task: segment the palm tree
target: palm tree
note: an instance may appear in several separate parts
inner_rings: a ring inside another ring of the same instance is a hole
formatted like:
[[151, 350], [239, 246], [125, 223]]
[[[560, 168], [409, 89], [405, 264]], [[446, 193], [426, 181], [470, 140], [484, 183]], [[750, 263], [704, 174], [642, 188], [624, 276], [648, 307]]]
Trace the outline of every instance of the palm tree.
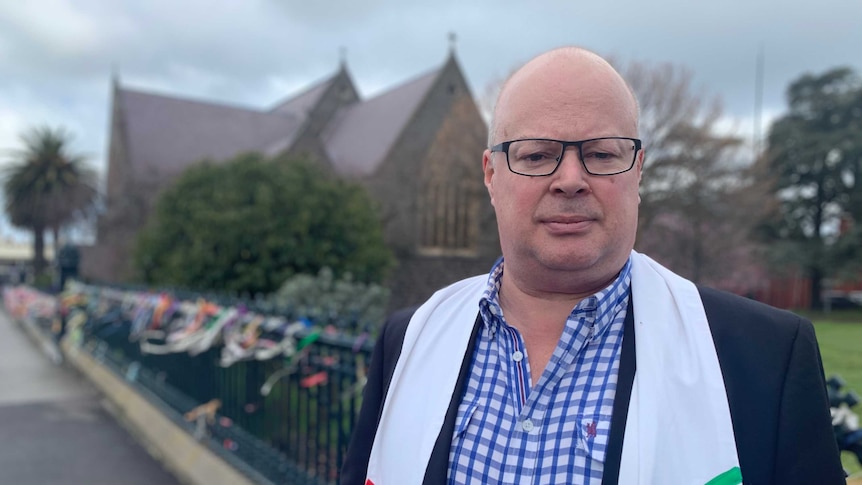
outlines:
[[12, 225], [32, 231], [34, 252], [33, 266], [35, 275], [41, 275], [45, 270], [44, 243], [44, 231], [51, 228], [54, 237], [55, 253], [60, 228], [74, 221], [94, 204], [97, 194], [97, 177], [95, 171], [85, 165], [84, 157], [67, 153], [67, 146], [70, 138], [64, 130], [44, 126], [34, 128], [21, 135], [25, 148], [14, 152], [15, 156], [12, 164], [3, 169], [5, 209]]

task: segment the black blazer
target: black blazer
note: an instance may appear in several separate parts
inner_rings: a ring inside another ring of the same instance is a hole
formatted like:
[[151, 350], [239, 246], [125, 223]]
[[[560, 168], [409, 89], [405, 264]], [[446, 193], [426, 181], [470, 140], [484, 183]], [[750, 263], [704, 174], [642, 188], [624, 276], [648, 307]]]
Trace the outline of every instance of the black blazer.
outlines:
[[[770, 484], [828, 485], [846, 483], [833, 433], [820, 354], [811, 323], [790, 312], [779, 310], [735, 295], [706, 288], [699, 288], [710, 326], [725, 384], [744, 484]], [[398, 358], [408, 322], [416, 307], [394, 313], [387, 322], [373, 352], [361, 410], [341, 472], [341, 485], [364, 485], [368, 461], [387, 389]], [[606, 458], [603, 484], [617, 484], [627, 411], [635, 369], [635, 346], [631, 302], [625, 324], [617, 392], [614, 402], [609, 446]], [[448, 460], [455, 419], [466, 382], [479, 324], [477, 317], [470, 345], [467, 350], [449, 408], [424, 476], [424, 484], [446, 484]]]

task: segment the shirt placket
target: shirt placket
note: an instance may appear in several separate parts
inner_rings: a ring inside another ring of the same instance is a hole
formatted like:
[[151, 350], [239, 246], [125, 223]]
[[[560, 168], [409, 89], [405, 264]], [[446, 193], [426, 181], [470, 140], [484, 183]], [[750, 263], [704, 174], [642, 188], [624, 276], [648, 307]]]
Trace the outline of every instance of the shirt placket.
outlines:
[[[515, 421], [510, 440], [510, 449], [516, 449], [521, 451], [516, 455], [506, 457], [512, 469], [517, 470], [517, 476], [520, 484], [527, 477], [536, 477], [539, 447], [541, 440], [541, 431], [538, 425], [541, 421], [541, 417], [531, 416], [529, 404], [532, 400], [533, 391], [529, 388], [531, 381], [524, 344], [519, 332], [515, 328], [504, 326], [503, 337], [499, 350], [499, 357], [508, 380], [508, 385], [511, 395], [511, 401], [514, 405], [511, 416]], [[507, 483], [509, 477], [504, 473], [503, 482]]]
[[536, 386], [532, 389], [519, 417], [520, 422], [530, 429], [527, 442], [532, 460], [530, 472], [531, 482], [536, 483], [540, 479], [537, 462], [540, 445], [547, 435], [547, 431], [539, 426], [552, 406], [564, 404], [556, 402], [555, 391], [566, 374], [571, 369], [578, 355], [585, 351], [593, 334], [595, 313], [594, 309], [578, 311], [579, 315], [571, 317], [567, 323], [560, 340], [549, 363], [547, 371], [540, 378]]

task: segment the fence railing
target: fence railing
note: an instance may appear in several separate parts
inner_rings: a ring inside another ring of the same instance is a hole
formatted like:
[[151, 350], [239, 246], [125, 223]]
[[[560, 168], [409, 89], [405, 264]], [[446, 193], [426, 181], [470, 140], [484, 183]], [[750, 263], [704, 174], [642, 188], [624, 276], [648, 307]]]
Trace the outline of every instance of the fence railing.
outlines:
[[[154, 340], [142, 338], [156, 312], [146, 313], [142, 305], [156, 305], [153, 294], [148, 299], [88, 286], [77, 293], [78, 299], [67, 304], [64, 318], [70, 330], [69, 338], [77, 340], [81, 347], [130, 383], [185, 418], [181, 424], [201, 440], [210, 440], [210, 446], [230, 461], [241, 460], [240, 471], [245, 465], [272, 482], [323, 485], [334, 484], [358, 413], [365, 371], [372, 347], [370, 339], [326, 332], [312, 326], [269, 325], [270, 338], [281, 329], [283, 339], [293, 339], [292, 345], [281, 345], [286, 351], [268, 354], [271, 358], [260, 360], [246, 356], [242, 360], [225, 359], [224, 337], [212, 339], [212, 345], [204, 350], [199, 344], [194, 356], [187, 352], [156, 354], [145, 352]], [[246, 316], [223, 327], [222, 332], [259, 331], [261, 320]], [[196, 331], [211, 333], [217, 320], [226, 316], [223, 308], [207, 315]], [[171, 327], [162, 321], [163, 343], [170, 343]], [[187, 323], [195, 320], [193, 315], [176, 315], [176, 319]], [[192, 334], [175, 325], [172, 333]], [[258, 327], [236, 328], [255, 321]]]

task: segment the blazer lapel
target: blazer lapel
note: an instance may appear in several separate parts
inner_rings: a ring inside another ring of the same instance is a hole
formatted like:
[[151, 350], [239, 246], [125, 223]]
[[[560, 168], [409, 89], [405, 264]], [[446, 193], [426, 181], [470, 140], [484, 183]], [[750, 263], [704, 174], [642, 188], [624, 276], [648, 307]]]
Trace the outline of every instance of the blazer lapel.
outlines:
[[470, 340], [464, 356], [459, 374], [442, 427], [434, 446], [426, 471], [423, 482], [424, 485], [446, 485], [449, 465], [449, 457], [452, 437], [454, 433], [456, 419], [458, 410], [471, 369], [478, 333], [482, 324], [481, 316], [477, 314]]
[[633, 381], [636, 369], [635, 340], [632, 299], [630, 294], [624, 325], [622, 347], [619, 371], [613, 406], [609, 440], [604, 467], [602, 485], [612, 485], [618, 483], [623, 442], [627, 419], [627, 415], [632, 389]]

